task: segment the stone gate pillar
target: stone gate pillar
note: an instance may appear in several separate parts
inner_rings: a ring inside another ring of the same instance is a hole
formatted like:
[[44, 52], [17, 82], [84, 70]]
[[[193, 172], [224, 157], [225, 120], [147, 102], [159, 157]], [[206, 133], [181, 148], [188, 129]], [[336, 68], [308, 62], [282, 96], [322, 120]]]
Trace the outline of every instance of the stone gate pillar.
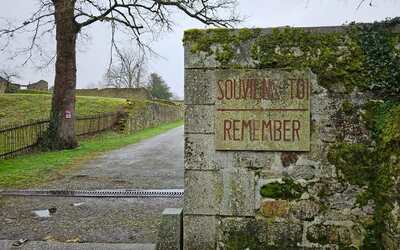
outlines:
[[[337, 143], [364, 143], [369, 136], [359, 119], [361, 107], [367, 99], [363, 93], [348, 90], [347, 79], [343, 74], [347, 69], [341, 69], [343, 60], [355, 60], [357, 50], [348, 50], [340, 42], [347, 43], [349, 38], [343, 26], [330, 28], [227, 30], [223, 29], [207, 30], [190, 30], [185, 33], [185, 164], [184, 233], [184, 249], [288, 249], [354, 247], [359, 247], [365, 238], [366, 229], [362, 223], [372, 217], [371, 206], [357, 207], [356, 197], [363, 189], [350, 181], [344, 183], [338, 170], [328, 155]], [[311, 73], [310, 66], [319, 71]]]

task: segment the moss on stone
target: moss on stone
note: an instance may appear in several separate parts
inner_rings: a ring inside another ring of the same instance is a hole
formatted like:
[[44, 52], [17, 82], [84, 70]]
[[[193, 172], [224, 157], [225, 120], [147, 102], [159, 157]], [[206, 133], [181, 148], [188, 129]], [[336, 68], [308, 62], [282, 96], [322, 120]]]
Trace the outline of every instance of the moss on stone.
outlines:
[[336, 225], [314, 224], [309, 227], [305, 237], [311, 242], [316, 243], [323, 245], [334, 244], [339, 245], [339, 249], [351, 249], [352, 239], [352, 234], [350, 229], [344, 226]]
[[363, 144], [338, 144], [331, 148], [328, 154], [328, 159], [331, 163], [335, 165], [337, 170], [340, 170], [343, 174], [343, 178], [348, 182], [354, 185], [363, 186], [368, 185], [375, 172], [374, 169], [376, 165], [376, 158], [371, 154], [375, 153], [367, 146]]
[[224, 44], [220, 50], [219, 47], [216, 51], [216, 60], [222, 63], [222, 64], [226, 64], [230, 62], [234, 56], [234, 52], [232, 46], [229, 44]]
[[285, 68], [304, 69], [309, 68], [318, 75], [320, 84], [325, 87], [332, 89], [339, 84], [343, 84], [348, 91], [352, 90], [354, 86], [361, 82], [359, 74], [356, 72], [361, 72], [362, 60], [362, 53], [356, 43], [351, 40], [345, 32], [318, 33], [308, 32], [300, 28], [287, 28], [283, 29], [274, 29], [272, 33], [261, 36], [254, 43], [251, 51], [253, 57], [258, 63], [258, 67], [262, 68], [266, 67], [271, 68]]
[[235, 30], [221, 29], [199, 30], [189, 30], [185, 32], [184, 43], [189, 45], [192, 53], [204, 52], [210, 55], [214, 54], [217, 61], [224, 67], [235, 65], [237, 61], [237, 49], [245, 44], [250, 44], [250, 55], [258, 68], [275, 68], [310, 69], [318, 76], [320, 85], [332, 90], [343, 87], [350, 93], [355, 87], [365, 90], [381, 90], [392, 93], [400, 93], [400, 52], [399, 45], [400, 41], [400, 34], [392, 32], [391, 28], [400, 23], [399, 17], [381, 22], [370, 24], [351, 24], [339, 32], [318, 32], [308, 31], [303, 28], [275, 28], [269, 33], [262, 33], [260, 29], [243, 29]]
[[224, 249], [230, 250], [243, 249], [264, 249], [263, 246], [264, 246], [262, 242], [260, 242], [257, 236], [262, 232], [262, 228], [260, 223], [255, 220], [245, 221], [238, 221], [232, 220], [222, 226], [222, 236], [224, 239], [224, 245], [225, 245]]
[[299, 184], [295, 183], [293, 179], [289, 178], [284, 178], [282, 183], [280, 182], [274, 182], [266, 184], [261, 187], [260, 192], [261, 196], [266, 198], [285, 199], [289, 200], [296, 199], [300, 198], [303, 192], [304, 192], [304, 188]]
[[354, 110], [354, 106], [351, 101], [346, 100], [342, 103], [341, 108], [341, 112], [345, 113], [346, 115], [350, 115], [352, 114]]
[[[183, 42], [186, 44], [190, 44], [190, 49], [192, 53], [198, 53], [202, 52], [210, 55], [215, 54], [215, 59], [223, 65], [239, 66], [233, 62], [235, 57], [235, 48], [239, 46], [243, 43], [253, 39], [258, 36], [261, 31], [260, 29], [248, 29], [244, 28], [236, 31], [232, 31], [228, 29], [214, 29], [202, 30], [194, 29], [185, 31]], [[214, 45], [218, 45], [213, 50], [212, 46]]]
[[389, 109], [389, 111], [384, 114], [383, 122], [381, 125], [381, 138], [382, 144], [386, 145], [395, 144], [400, 144], [400, 103], [399, 105], [395, 105]]
[[253, 235], [249, 234], [249, 232], [231, 232], [229, 240], [225, 243], [226, 248], [224, 248], [228, 250], [247, 249], [261, 249], [259, 247], [261, 243], [257, 241], [256, 237]]
[[365, 105], [363, 117], [367, 127], [370, 129], [374, 141], [371, 145], [359, 144], [347, 144], [343, 143], [333, 146], [328, 153], [328, 160], [335, 165], [338, 171], [343, 175], [343, 179], [351, 184], [356, 185], [361, 187], [365, 187], [366, 191], [358, 195], [357, 201], [361, 206], [366, 205], [371, 200], [374, 202], [375, 210], [372, 223], [367, 226], [367, 234], [364, 241], [364, 249], [384, 249], [382, 237], [386, 230], [385, 223], [391, 210], [393, 209], [393, 202], [396, 195], [395, 184], [395, 180], [400, 177], [400, 134], [399, 130], [400, 118], [400, 102], [387, 101], [385, 102], [370, 102]]

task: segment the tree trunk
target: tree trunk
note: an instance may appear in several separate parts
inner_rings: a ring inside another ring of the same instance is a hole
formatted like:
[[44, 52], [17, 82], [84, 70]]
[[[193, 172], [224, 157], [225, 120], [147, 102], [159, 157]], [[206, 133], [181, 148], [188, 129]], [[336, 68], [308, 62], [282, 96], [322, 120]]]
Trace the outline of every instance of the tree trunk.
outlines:
[[51, 118], [45, 147], [54, 150], [69, 149], [77, 147], [78, 143], [75, 134], [75, 128], [74, 124], [75, 118], [75, 99], [76, 77], [76, 40], [78, 32], [78, 27], [74, 20], [74, 10], [75, 0], [53, 0], [55, 8], [56, 35], [57, 47], [57, 51], [54, 89], [52, 101]]

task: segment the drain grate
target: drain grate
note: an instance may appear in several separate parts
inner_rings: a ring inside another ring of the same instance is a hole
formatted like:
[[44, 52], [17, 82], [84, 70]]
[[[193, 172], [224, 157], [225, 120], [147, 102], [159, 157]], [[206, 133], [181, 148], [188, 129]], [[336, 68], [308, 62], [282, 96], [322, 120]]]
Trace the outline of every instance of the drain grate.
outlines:
[[103, 198], [182, 198], [184, 194], [184, 189], [117, 189], [115, 190], [109, 189], [105, 190], [0, 190], [0, 195], [7, 196], [41, 196], [64, 197], [80, 197]]

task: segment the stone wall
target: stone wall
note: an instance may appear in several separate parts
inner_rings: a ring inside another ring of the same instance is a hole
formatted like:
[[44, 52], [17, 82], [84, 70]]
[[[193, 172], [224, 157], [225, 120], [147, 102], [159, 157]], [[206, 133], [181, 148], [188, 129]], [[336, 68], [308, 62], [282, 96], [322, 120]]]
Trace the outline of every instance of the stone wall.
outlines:
[[173, 105], [162, 103], [146, 101], [127, 101], [129, 102], [125, 110], [124, 116], [121, 120], [120, 129], [125, 133], [132, 133], [141, 130], [145, 128], [157, 126], [162, 123], [175, 121], [182, 120], [184, 112], [183, 106], [177, 105]]
[[[367, 24], [342, 27], [223, 30], [188, 30], [185, 34], [185, 172], [184, 229], [184, 249], [397, 249], [400, 245], [399, 191], [400, 147], [400, 98], [398, 77], [399, 61], [399, 28], [394, 21], [377, 24]], [[311, 150], [307, 152], [259, 151], [217, 151], [215, 144], [215, 118], [219, 75], [227, 69], [232, 69], [243, 72], [250, 70], [278, 70], [291, 73], [297, 70], [313, 72], [311, 99]], [[378, 64], [385, 60], [387, 64], [382, 68]], [[385, 47], [385, 51], [374, 53]]]
[[76, 91], [76, 95], [79, 96], [97, 96], [102, 97], [121, 98], [137, 100], [148, 100], [152, 98], [150, 93], [144, 88], [128, 89], [110, 88], [106, 88], [104, 89], [77, 89]]

